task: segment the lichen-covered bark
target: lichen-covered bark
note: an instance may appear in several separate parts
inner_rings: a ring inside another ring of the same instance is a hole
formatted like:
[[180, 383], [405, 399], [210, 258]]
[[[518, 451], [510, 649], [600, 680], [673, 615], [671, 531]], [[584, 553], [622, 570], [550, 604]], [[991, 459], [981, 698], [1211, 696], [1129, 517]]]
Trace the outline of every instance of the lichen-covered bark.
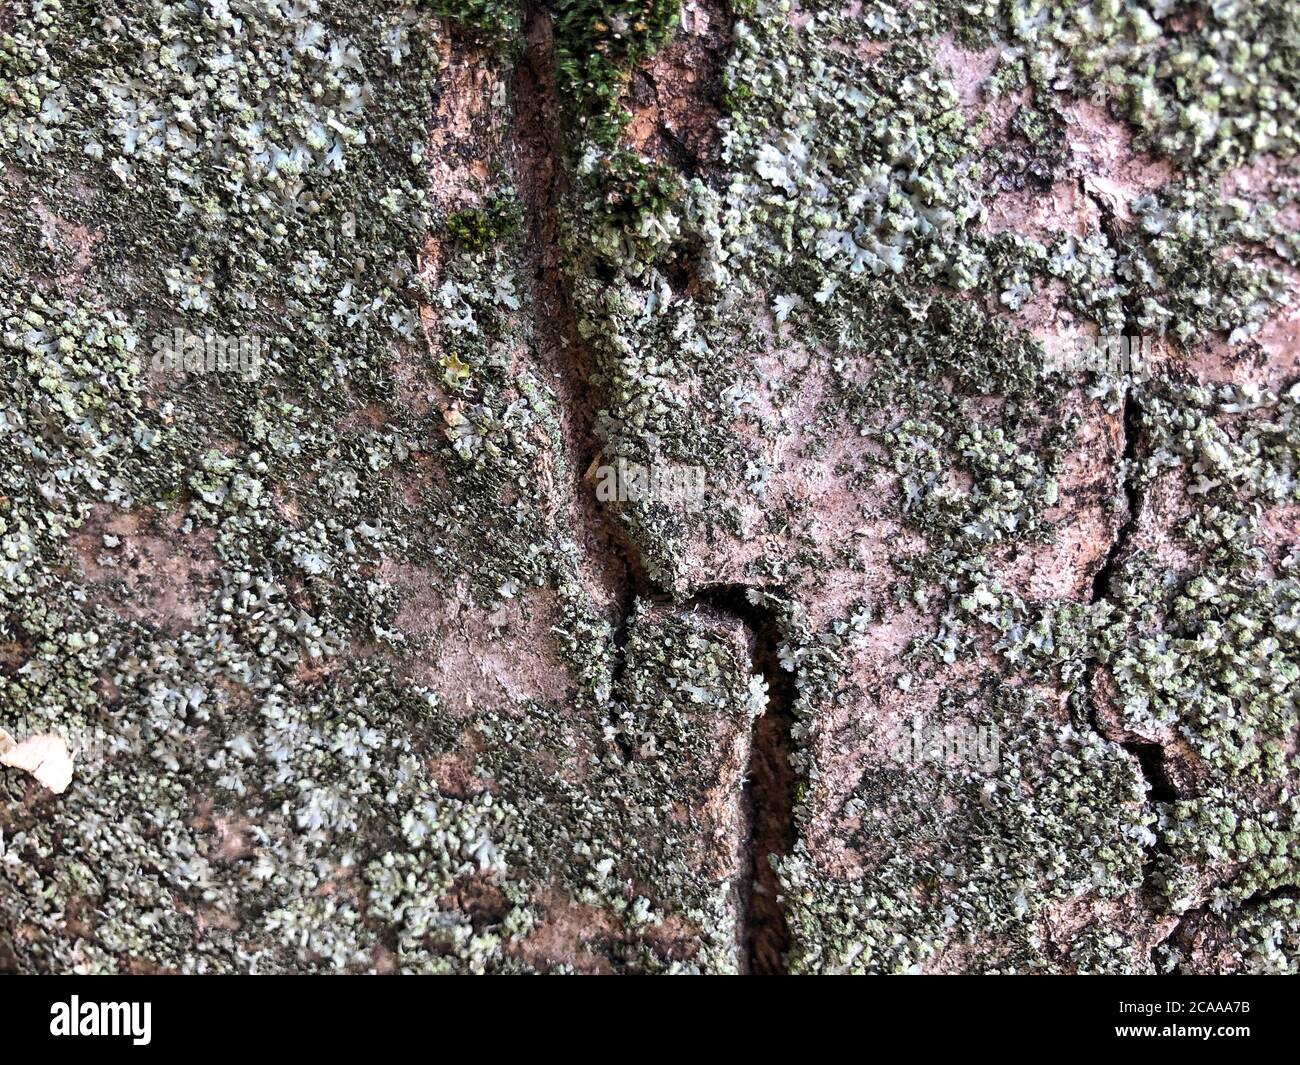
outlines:
[[[1292, 972], [1300, 942], [1296, 785], [1300, 607], [1297, 573], [1297, 36], [1294, 4], [834, 3], [596, 0], [342, 4], [333, 0], [131, 0], [108, 9], [57, 0], [0, 1], [0, 360], [0, 727], [18, 738], [54, 733], [77, 752], [72, 786], [56, 795], [19, 770], [0, 769], [0, 969], [31, 971], [775, 972]], [[1152, 343], [1144, 368], [1061, 362], [1062, 344], [1120, 335]], [[611, 468], [654, 475], [632, 492], [606, 493]]]

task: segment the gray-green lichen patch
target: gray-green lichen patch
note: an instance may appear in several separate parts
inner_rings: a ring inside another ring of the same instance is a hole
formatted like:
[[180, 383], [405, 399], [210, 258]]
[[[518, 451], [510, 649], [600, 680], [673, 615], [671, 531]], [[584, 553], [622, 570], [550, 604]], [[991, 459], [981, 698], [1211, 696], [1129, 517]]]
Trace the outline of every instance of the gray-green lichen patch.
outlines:
[[[572, 526], [574, 476], [539, 334], [518, 196], [511, 184], [510, 75], [498, 56], [455, 42], [421, 6], [394, 2], [357, 13], [331, 3], [140, 3], [102, 14], [38, 1], [0, 44], [0, 92], [16, 103], [0, 123], [0, 151], [11, 190], [0, 217], [6, 239], [0, 300], [6, 392], [2, 499], [4, 648], [0, 703], [7, 728], [59, 732], [80, 749], [76, 783], [56, 801], [6, 774], [0, 905], [7, 917], [3, 956], [22, 970], [367, 971], [723, 970], [736, 968], [741, 779], [755, 698], [744, 640], [716, 618], [633, 616], [624, 653]], [[155, 337], [255, 337], [262, 362], [251, 378], [160, 364]], [[451, 668], [469, 640], [480, 661]]]
[[1211, 973], [1263, 975], [1293, 975], [1300, 928], [1296, 898], [1281, 896], [1256, 903], [1224, 917], [1212, 912], [1198, 912], [1189, 916], [1169, 943], [1161, 949], [1164, 970], [1182, 974]]
[[[989, 677], [984, 692], [954, 692], [924, 717], [930, 729], [947, 718], [1001, 735], [996, 762], [922, 765], [894, 756], [880, 737], [865, 742], [874, 757], [858, 766], [856, 780], [841, 782], [830, 750], [818, 760], [829, 777], [811, 790], [801, 810], [807, 840], [778, 869], [787, 894], [796, 945], [791, 961], [793, 971], [840, 972], [967, 970], [1010, 972], [1051, 971], [1058, 966], [1052, 934], [1054, 908], [1074, 904], [1099, 914], [1139, 885], [1153, 815], [1144, 809], [1142, 783], [1122, 750], [1093, 733], [1078, 730], [1019, 690], [994, 688], [998, 682]], [[827, 872], [828, 848], [851, 864], [852, 875]], [[1127, 968], [1116, 951], [1107, 967]]]
[[1096, 96], [1125, 117], [1155, 149], [1171, 157], [1217, 167], [1234, 165], [1265, 152], [1293, 155], [1299, 145], [1295, 123], [1297, 91], [1295, 60], [1300, 43], [1289, 6], [1284, 2], [1199, 4], [1184, 8], [1171, 4], [1090, 3], [1081, 5], [1045, 2], [1018, 7], [994, 34], [1012, 46], [1006, 54], [1007, 78], [1023, 77], [1044, 91]]
[[[715, 170], [662, 186], [662, 160], [645, 164], [658, 193], [611, 214], [605, 149], [578, 143], [572, 273], [584, 341], [595, 354], [606, 454], [681, 461], [702, 444], [710, 456], [712, 507], [699, 514], [614, 507], [652, 578], [679, 595], [718, 578], [779, 591], [790, 613], [784, 659], [798, 686], [799, 846], [781, 867], [798, 967], [1147, 970], [1189, 896], [1199, 904], [1225, 875], [1284, 887], [1295, 876], [1285, 788], [1295, 773], [1286, 548], [1292, 538], [1287, 400], [1200, 395], [1196, 387], [1053, 370], [1040, 343], [1099, 331], [1167, 338], [1173, 354], [1159, 372], [1181, 382], [1222, 372], [1205, 352], [1225, 347], [1248, 363], [1294, 299], [1294, 197], [1281, 178], [1242, 183], [1235, 176], [1262, 154], [1291, 158], [1292, 31], [1277, 5], [1200, 7], [867, 5], [751, 4], [738, 8], [724, 75], [722, 157]], [[1003, 740], [1029, 744], [1016, 769], [1043, 758], [1068, 779], [1058, 793], [1010, 790], [999, 815], [1035, 834], [1026, 854], [1095, 830], [1103, 859], [1086, 868], [1063, 865], [1004, 893], [1010, 848], [989, 858], [979, 840], [988, 800], [914, 770], [886, 775], [872, 730], [906, 707], [930, 725], [953, 717], [937, 695], [972, 672], [1036, 688]], [[1248, 845], [1217, 866], [1194, 854], [1181, 805], [1213, 794], [1239, 813], [1277, 824], [1264, 865]], [[964, 48], [1001, 47], [1001, 62], [981, 87], [945, 65]], [[1021, 232], [1027, 211], [1000, 209], [1008, 187], [1032, 204], [1036, 189], [1073, 190]], [[916, 838], [955, 854], [949, 881], [912, 863]], [[979, 899], [943, 922], [916, 898], [935, 879], [934, 898]], [[1274, 549], [1264, 565], [1255, 548], [1257, 507], [1272, 513]], [[1152, 779], [1137, 754], [1159, 748], [1174, 782]], [[904, 811], [939, 809], [933, 823], [904, 834]], [[1055, 757], [1033, 740], [1060, 729], [1071, 732]], [[1159, 479], [1185, 503], [1165, 508], [1151, 484]], [[1244, 426], [1236, 418], [1262, 401], [1271, 413]], [[844, 816], [850, 801], [868, 830]]]

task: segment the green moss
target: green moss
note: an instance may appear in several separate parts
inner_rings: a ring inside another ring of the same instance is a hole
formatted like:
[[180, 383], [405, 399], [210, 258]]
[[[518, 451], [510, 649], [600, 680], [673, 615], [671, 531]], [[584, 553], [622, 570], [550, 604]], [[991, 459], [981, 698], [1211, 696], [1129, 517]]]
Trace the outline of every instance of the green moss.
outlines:
[[594, 168], [585, 175], [591, 192], [594, 215], [604, 225], [634, 233], [646, 217], [662, 216], [682, 199], [682, 191], [675, 176], [664, 164], [653, 162], [623, 149], [615, 149], [595, 160]]
[[560, 96], [573, 130], [601, 146], [612, 147], [628, 117], [619, 98], [633, 64], [652, 53], [663, 41], [678, 19], [679, 4], [670, 0], [557, 0], [553, 9], [556, 65]]
[[448, 235], [465, 251], [471, 253], [481, 252], [519, 235], [523, 217], [522, 205], [516, 196], [501, 193], [480, 207], [466, 208], [451, 215], [446, 222]]
[[447, 20], [458, 29], [490, 42], [508, 47], [517, 40], [522, 28], [522, 6], [519, 0], [421, 0], [421, 4], [439, 17]]

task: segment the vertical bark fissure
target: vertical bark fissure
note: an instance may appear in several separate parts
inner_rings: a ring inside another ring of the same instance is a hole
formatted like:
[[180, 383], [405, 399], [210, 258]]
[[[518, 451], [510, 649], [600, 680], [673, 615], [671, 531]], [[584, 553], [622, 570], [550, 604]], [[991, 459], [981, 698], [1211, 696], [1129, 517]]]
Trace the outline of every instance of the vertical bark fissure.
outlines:
[[[1091, 601], [1096, 605], [1112, 595], [1112, 584], [1130, 549], [1130, 544], [1139, 522], [1143, 500], [1136, 478], [1142, 414], [1136, 382], [1125, 380], [1121, 423], [1122, 443], [1122, 490], [1127, 513], [1112, 540], [1105, 558], [1093, 578]], [[1125, 751], [1132, 759], [1145, 785], [1146, 801], [1151, 805], [1173, 803], [1180, 797], [1169, 771], [1166, 752], [1160, 744], [1113, 734], [1103, 726], [1099, 709], [1098, 675], [1102, 668], [1100, 661], [1093, 661], [1087, 675], [1088, 721], [1093, 730]], [[1154, 842], [1149, 845], [1143, 868], [1141, 892], [1154, 911], [1161, 907], [1158, 882], [1160, 858], [1168, 853], [1168, 844], [1157, 828]], [[1097, 208], [1102, 229], [1109, 243], [1118, 251], [1124, 243], [1123, 228], [1113, 210], [1102, 198], [1093, 196], [1080, 178], [1081, 193]], [[1131, 308], [1126, 307], [1124, 333], [1131, 345], [1137, 335], [1136, 318]], [[1167, 937], [1151, 945], [1150, 959], [1154, 968], [1155, 953]]]
[[[1127, 507], [1127, 517], [1116, 532], [1104, 561], [1094, 577], [1092, 588], [1092, 602], [1099, 602], [1109, 594], [1109, 586], [1119, 564], [1127, 552], [1129, 541], [1139, 520], [1141, 499], [1135, 477], [1136, 473], [1141, 411], [1134, 381], [1125, 380], [1121, 422], [1122, 444], [1122, 488]], [[1078, 181], [1082, 196], [1097, 209], [1101, 228], [1108, 242], [1118, 254], [1125, 242], [1124, 230], [1114, 211], [1105, 200], [1092, 194], [1082, 176]], [[1124, 334], [1131, 339], [1136, 335], [1136, 315], [1125, 300]]]
[[551, 366], [563, 416], [565, 443], [572, 454], [574, 527], [616, 572], [619, 635], [615, 641], [616, 669], [621, 669], [622, 633], [637, 597], [649, 587], [638, 557], [617, 523], [600, 507], [585, 477], [602, 450], [594, 428], [599, 403], [591, 388], [592, 360], [581, 341], [570, 281], [564, 264], [562, 211], [568, 192], [565, 137], [556, 79], [556, 59], [550, 16], [542, 4], [533, 0], [525, 7], [524, 46], [514, 69], [517, 133], [514, 181], [523, 201], [528, 250], [532, 260], [536, 342], [545, 364]]
[[797, 837], [795, 816], [797, 781], [792, 762], [796, 691], [793, 675], [782, 667], [778, 652], [783, 639], [780, 619], [771, 609], [750, 602], [745, 585], [720, 585], [701, 591], [693, 601], [740, 620], [750, 634], [753, 671], [766, 679], [768, 704], [753, 723], [743, 801], [747, 830], [736, 876], [739, 916], [739, 950], [742, 972], [755, 975], [784, 974], [792, 937], [773, 860], [790, 855]]
[[[538, 313], [536, 336], [543, 356], [554, 369], [565, 422], [566, 444], [575, 456], [575, 519], [618, 571], [619, 620], [612, 643], [612, 677], [616, 691], [626, 664], [627, 627], [639, 599], [663, 599], [666, 595], [647, 577], [637, 550], [615, 518], [599, 505], [584, 476], [602, 451], [594, 428], [600, 400], [590, 385], [593, 363], [581, 340], [571, 283], [562, 257], [563, 209], [567, 196], [566, 145], [556, 80], [555, 53], [550, 17], [543, 4], [533, 0], [525, 7], [525, 46], [514, 71], [518, 130], [516, 181], [523, 201]], [[793, 676], [781, 667], [777, 654], [782, 638], [779, 620], [769, 609], [749, 603], [744, 586], [730, 585], [707, 588], [690, 602], [741, 621], [750, 635], [752, 670], [766, 678], [768, 705], [753, 723], [742, 803], [746, 825], [735, 881], [738, 904], [738, 956], [742, 973], [775, 974], [784, 972], [791, 938], [772, 858], [790, 854], [794, 841], [795, 774], [791, 764], [795, 690]]]
[[1098, 603], [1108, 597], [1111, 582], [1128, 549], [1129, 542], [1138, 522], [1141, 503], [1140, 493], [1135, 481], [1135, 469], [1137, 461], [1137, 443], [1139, 436], [1140, 407], [1131, 382], [1125, 385], [1121, 427], [1123, 442], [1121, 460], [1123, 474], [1122, 489], [1127, 511], [1124, 521], [1116, 531], [1105, 557], [1092, 580], [1092, 603]]
[[[1106, 556], [1092, 582], [1092, 603], [1100, 603], [1110, 595], [1113, 580], [1128, 553], [1132, 536], [1139, 520], [1142, 498], [1135, 479], [1141, 412], [1132, 381], [1125, 384], [1122, 422], [1123, 442], [1122, 457], [1123, 479], [1122, 488], [1127, 510], [1125, 519], [1116, 532]], [[1087, 680], [1088, 723], [1096, 733], [1123, 749], [1131, 758], [1145, 784], [1147, 802], [1154, 805], [1173, 803], [1180, 797], [1169, 771], [1165, 749], [1158, 744], [1115, 734], [1103, 725], [1099, 708], [1100, 695], [1097, 680], [1103, 665], [1095, 660], [1088, 669]], [[1153, 905], [1158, 901], [1157, 881], [1160, 857], [1167, 852], [1167, 844], [1157, 829], [1155, 841], [1149, 845], [1143, 871], [1142, 892]]]

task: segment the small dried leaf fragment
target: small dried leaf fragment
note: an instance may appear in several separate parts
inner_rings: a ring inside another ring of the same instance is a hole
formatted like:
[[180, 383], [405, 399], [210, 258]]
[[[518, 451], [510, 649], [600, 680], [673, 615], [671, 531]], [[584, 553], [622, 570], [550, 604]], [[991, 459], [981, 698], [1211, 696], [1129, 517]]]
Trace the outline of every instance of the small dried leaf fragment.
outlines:
[[62, 737], [52, 733], [39, 734], [18, 743], [6, 730], [0, 729], [0, 765], [23, 770], [33, 775], [38, 782], [55, 794], [61, 794], [70, 785], [73, 769], [73, 760]]

